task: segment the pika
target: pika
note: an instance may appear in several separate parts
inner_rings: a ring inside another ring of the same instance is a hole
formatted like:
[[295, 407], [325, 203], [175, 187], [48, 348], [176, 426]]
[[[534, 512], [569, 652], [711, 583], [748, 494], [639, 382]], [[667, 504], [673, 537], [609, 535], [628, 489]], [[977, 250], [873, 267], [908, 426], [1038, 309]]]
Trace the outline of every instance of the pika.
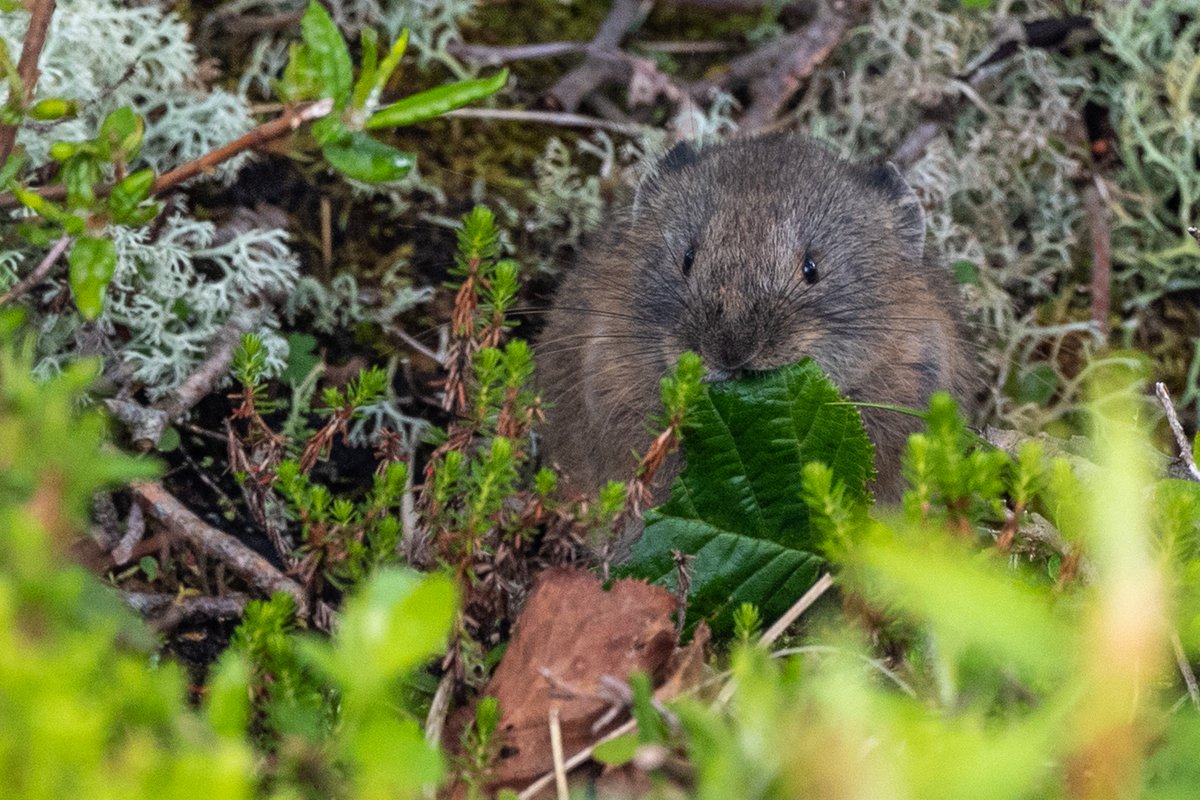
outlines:
[[[696, 148], [684, 142], [673, 147], [638, 188], [632, 208], [616, 217], [559, 286], [535, 350], [539, 385], [548, 406], [542, 447], [576, 491], [595, 492], [608, 480], [627, 480], [651, 439], [650, 424], [660, 409], [660, 380], [686, 350], [697, 352], [707, 367], [707, 380], [727, 380], [747, 371], [769, 371], [811, 356], [851, 400], [922, 408], [937, 389], [965, 398], [969, 387], [968, 351], [961, 328], [957, 289], [947, 272], [925, 248], [925, 216], [918, 199], [894, 165], [858, 165], [842, 160], [814, 141], [793, 133]], [[902, 490], [900, 461], [906, 438], [920, 426], [919, 420], [891, 411], [863, 408], [864, 425], [876, 449], [875, 496], [883, 501], [897, 501]], [[655, 483], [658, 498], [679, 469], [677, 463]]]

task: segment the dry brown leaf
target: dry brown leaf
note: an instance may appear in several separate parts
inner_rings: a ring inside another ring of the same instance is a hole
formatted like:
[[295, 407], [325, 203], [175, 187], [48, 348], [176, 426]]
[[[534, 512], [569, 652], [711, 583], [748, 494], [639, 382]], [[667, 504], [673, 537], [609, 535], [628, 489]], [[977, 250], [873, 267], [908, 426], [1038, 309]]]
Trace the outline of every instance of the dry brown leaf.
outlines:
[[676, 600], [664, 588], [632, 580], [618, 580], [608, 592], [592, 574], [578, 569], [556, 568], [542, 573], [516, 625], [515, 636], [484, 693], [497, 698], [500, 708], [499, 755], [493, 767], [491, 788], [521, 788], [553, 768], [547, 718], [552, 707], [558, 708], [565, 755], [570, 758], [628, 717], [623, 713], [607, 721], [602, 731], [593, 728], [612, 706], [601, 677], [608, 676], [624, 683], [635, 671], [649, 674], [657, 685], [671, 667], [677, 638], [672, 616]]

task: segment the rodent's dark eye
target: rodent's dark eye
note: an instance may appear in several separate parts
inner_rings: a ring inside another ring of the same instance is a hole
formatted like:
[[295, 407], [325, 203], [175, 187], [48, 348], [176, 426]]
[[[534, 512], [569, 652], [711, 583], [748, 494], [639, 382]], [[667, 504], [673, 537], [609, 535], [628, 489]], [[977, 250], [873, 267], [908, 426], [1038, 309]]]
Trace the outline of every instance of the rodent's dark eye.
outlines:
[[812, 284], [816, 283], [819, 277], [818, 269], [816, 263], [809, 255], [805, 255], [802, 265], [802, 275], [807, 284]]
[[682, 262], [682, 272], [685, 277], [689, 275], [694, 262], [695, 255], [693, 247], [688, 247], [684, 254]]

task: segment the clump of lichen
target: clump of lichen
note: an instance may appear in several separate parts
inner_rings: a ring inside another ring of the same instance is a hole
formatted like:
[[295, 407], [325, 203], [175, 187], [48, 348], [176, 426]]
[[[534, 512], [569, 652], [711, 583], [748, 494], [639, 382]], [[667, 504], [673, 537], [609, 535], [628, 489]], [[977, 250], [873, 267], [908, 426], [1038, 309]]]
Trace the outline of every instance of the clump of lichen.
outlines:
[[[192, 218], [181, 202], [152, 229], [111, 228], [118, 258], [104, 313], [90, 330], [74, 311], [55, 311], [52, 301], [63, 289], [64, 277], [51, 280], [40, 294], [49, 310], [38, 317], [39, 373], [48, 374], [81, 348], [114, 353], [131, 379], [144, 386], [150, 398], [160, 397], [183, 381], [203, 359], [214, 335], [237, 309], [265, 295], [289, 292], [297, 277], [297, 264], [284, 231], [266, 224], [221, 232], [210, 222]], [[64, 97], [78, 102], [79, 114], [50, 125], [21, 127], [17, 142], [34, 167], [46, 163], [53, 142], [91, 139], [108, 113], [128, 105], [146, 121], [138, 167], [149, 166], [159, 173], [184, 164], [248, 131], [253, 124], [248, 102], [241, 96], [200, 83], [201, 70], [184, 20], [153, 6], [128, 7], [113, 0], [62, 0], [55, 11], [42, 54], [36, 97]], [[9, 288], [44, 252], [10, 242], [0, 254], [0, 288]], [[26, 12], [0, 13], [0, 35], [10, 52], [19, 52], [28, 21]], [[267, 314], [260, 330], [270, 355], [269, 366], [279, 370], [288, 351], [273, 315]], [[216, 167], [210, 178], [229, 183], [250, 156], [244, 152]]]
[[[1200, 172], [1196, 168], [1200, 19], [1182, 2], [1104, 5], [1094, 12], [1101, 45], [1092, 52], [1023, 49], [977, 90], [960, 79], [1008, 21], [1001, 14], [915, 0], [882, 0], [872, 6], [871, 16], [813, 77], [794, 112], [797, 127], [810, 131], [853, 158], [888, 158], [928, 111], [949, 98], [966, 98], [965, 107], [909, 168], [908, 177], [925, 204], [931, 239], [960, 276], [993, 381], [985, 413], [1029, 430], [1072, 416], [1080, 403], [1080, 367], [1108, 341], [1088, 313], [1088, 285], [1092, 255], [1080, 189], [1094, 173], [1106, 191], [1113, 217], [1113, 322], [1117, 338], [1128, 341], [1160, 300], [1171, 293], [1200, 286], [1200, 248], [1187, 235], [1200, 194]], [[1116, 128], [1121, 160], [1112, 170], [1092, 164], [1082, 118], [1087, 102], [1101, 105]], [[1188, 375], [1160, 362], [1193, 403], [1197, 398], [1200, 349], [1193, 338]], [[1021, 9], [1022, 20], [1062, 17], [1059, 4], [1032, 1]]]

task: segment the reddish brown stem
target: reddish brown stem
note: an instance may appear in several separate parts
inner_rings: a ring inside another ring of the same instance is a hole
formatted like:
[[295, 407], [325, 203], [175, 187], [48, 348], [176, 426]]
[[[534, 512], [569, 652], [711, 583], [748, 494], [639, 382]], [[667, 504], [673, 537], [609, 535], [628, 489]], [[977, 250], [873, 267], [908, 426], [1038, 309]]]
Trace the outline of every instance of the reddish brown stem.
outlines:
[[[246, 150], [263, 146], [296, 130], [304, 123], [326, 116], [332, 111], [332, 100], [325, 99], [308, 105], [290, 109], [278, 118], [257, 127], [240, 137], [190, 162], [159, 176], [152, 187], [151, 194], [158, 195], [192, 178], [210, 172], [221, 163]], [[63, 200], [66, 196], [66, 185], [56, 185], [36, 191], [40, 196], [49, 200]], [[5, 193], [0, 196], [0, 209], [16, 208], [21, 205], [13, 194]], [[95, 193], [101, 198], [112, 191], [112, 185], [98, 186]]]
[[[55, 0], [35, 0], [18, 65], [18, 73], [22, 82], [23, 92], [21, 107], [27, 107], [31, 102], [39, 75], [38, 62], [44, 45], [49, 24], [55, 9]], [[0, 129], [0, 165], [6, 162], [15, 144], [17, 133], [17, 125], [2, 125]]]
[[1091, 282], [1091, 313], [1092, 319], [1103, 334], [1107, 335], [1110, 329], [1109, 321], [1111, 280], [1111, 228], [1107, 204], [1096, 181], [1092, 181], [1084, 191], [1083, 196], [1086, 213], [1089, 225], [1093, 259]]

